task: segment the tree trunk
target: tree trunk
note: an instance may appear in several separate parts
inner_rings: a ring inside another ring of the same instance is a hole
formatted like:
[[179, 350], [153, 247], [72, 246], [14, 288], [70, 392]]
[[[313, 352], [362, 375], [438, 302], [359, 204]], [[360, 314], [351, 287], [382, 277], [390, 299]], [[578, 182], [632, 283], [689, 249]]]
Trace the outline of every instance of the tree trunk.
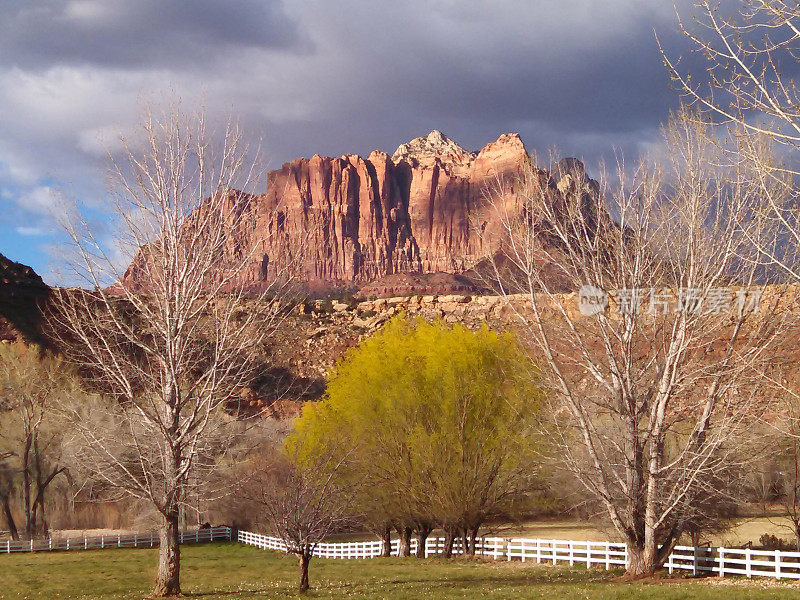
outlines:
[[34, 517], [34, 523], [36, 527], [36, 531], [42, 535], [47, 536], [49, 532], [49, 525], [47, 521], [45, 506], [45, 495], [48, 487], [58, 474], [62, 473], [63, 469], [56, 466], [52, 472], [43, 480], [41, 474], [40, 464], [37, 458], [37, 481], [36, 486], [37, 490], [34, 502], [34, 514], [35, 518], [38, 505], [38, 521], [41, 525], [40, 527], [36, 526], [37, 521]]
[[23, 501], [25, 516], [25, 534], [27, 539], [31, 539], [33, 532], [31, 497], [31, 483], [30, 456], [30, 452], [32, 441], [30, 435], [27, 435], [24, 450], [22, 456], [23, 492]]
[[387, 526], [382, 532], [382, 540], [381, 557], [390, 557], [392, 548], [391, 545], [391, 528]]
[[700, 543], [700, 532], [697, 530], [692, 530], [690, 533], [691, 546], [695, 547], [699, 547]]
[[468, 538], [468, 543], [465, 552], [467, 555], [474, 556], [476, 553], [476, 541], [480, 525], [473, 527], [469, 529]]
[[298, 556], [299, 572], [298, 592], [302, 594], [306, 593], [309, 589], [309, 576], [308, 572], [311, 555], [312, 554], [305, 549], [304, 548]]
[[653, 547], [628, 543], [628, 551], [629, 563], [626, 570], [627, 575], [634, 578], [644, 578], [654, 575], [658, 567], [657, 556], [657, 549]]
[[10, 499], [8, 495], [2, 495], [1, 497], [3, 513], [12, 539], [15, 541], [19, 539], [19, 533], [14, 520], [10, 504]]
[[448, 559], [452, 557], [455, 538], [455, 530], [446, 530], [445, 533], [443, 553], [443, 557]]
[[180, 556], [178, 514], [177, 509], [169, 513], [161, 527], [159, 534], [160, 545], [158, 569], [155, 586], [152, 595], [156, 597], [176, 596], [181, 594], [180, 579]]
[[401, 527], [397, 529], [399, 536], [399, 547], [398, 556], [403, 557], [409, 557], [411, 554], [411, 537], [413, 532], [411, 527]]
[[416, 558], [426, 558], [426, 542], [430, 534], [431, 529], [427, 527], [420, 527], [417, 532], [417, 538], [418, 542], [416, 552]]
[[34, 463], [36, 471], [35, 476], [36, 493], [33, 504], [33, 535], [46, 537], [48, 528], [45, 511], [44, 498], [44, 489], [45, 485], [42, 476], [42, 462], [38, 444], [38, 438], [33, 442], [34, 456]]
[[48, 537], [49, 533], [49, 525], [45, 511], [44, 498], [40, 497], [37, 501], [39, 509], [37, 517], [37, 523], [35, 527], [37, 534], [43, 537]]
[[38, 537], [37, 533], [38, 505], [35, 501], [32, 504], [32, 508], [29, 519], [29, 523], [26, 528], [28, 532], [28, 539], [34, 539]]
[[44, 498], [44, 487], [40, 487], [41, 484], [37, 482], [38, 491], [34, 501], [34, 533], [40, 536], [47, 537], [49, 530], [45, 509]]

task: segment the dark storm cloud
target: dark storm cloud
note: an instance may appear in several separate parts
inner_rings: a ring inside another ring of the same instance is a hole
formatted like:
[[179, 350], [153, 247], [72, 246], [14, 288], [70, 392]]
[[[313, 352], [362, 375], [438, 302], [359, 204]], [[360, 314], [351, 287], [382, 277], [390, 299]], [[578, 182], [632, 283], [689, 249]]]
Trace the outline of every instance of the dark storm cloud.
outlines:
[[282, 49], [303, 48], [308, 42], [299, 33], [297, 26], [285, 13], [279, 0], [170, 0], [165, 2], [156, 0], [79, 0], [68, 2], [56, 0], [37, 1], [0, 0], [0, 62], [33, 69], [72, 64], [90, 64], [100, 66], [137, 67], [201, 65], [203, 61], [232, 49], [249, 47]]
[[[680, 99], [672, 88], [655, 40], [654, 28], [673, 55], [686, 54], [686, 41], [678, 32], [673, 6], [660, 0], [576, 1], [498, 2], [491, 11], [485, 4], [469, 2], [428, 4], [383, 4], [345, 3], [354, 10], [321, 10], [328, 37], [319, 43], [320, 50], [327, 49], [331, 38], [340, 60], [328, 71], [298, 74], [317, 108], [311, 118], [271, 120], [270, 130], [278, 134], [277, 142], [308, 152], [317, 152], [367, 151], [374, 146], [391, 151], [394, 145], [436, 127], [473, 150], [507, 131], [520, 131], [528, 144], [542, 151], [553, 145], [591, 157], [610, 154], [617, 145], [636, 152], [636, 137], [649, 144], [657, 135], [658, 126]], [[695, 56], [687, 56], [694, 70], [703, 71]], [[291, 139], [293, 126], [301, 139]]]
[[[593, 164], [621, 149], [629, 159], [658, 144], [658, 127], [679, 100], [657, 50], [653, 29], [657, 30], [672, 55], [687, 55], [688, 45], [679, 33], [672, 3], [666, 0], [410, 0], [401, 2], [368, 0], [40, 0], [34, 1], [0, 0], [0, 206], [0, 228], [46, 221], [46, 207], [26, 199], [45, 197], [46, 189], [62, 187], [97, 211], [103, 204], [103, 163], [106, 151], [115, 152], [118, 134], [129, 132], [138, 119], [143, 99], [176, 93], [188, 104], [198, 100], [206, 106], [211, 120], [221, 122], [233, 112], [252, 135], [265, 135], [266, 153], [273, 168], [298, 156], [395, 149], [398, 144], [437, 128], [470, 150], [478, 149], [504, 132], [519, 131], [530, 150], [545, 154], [552, 147]], [[691, 71], [703, 72], [697, 57], [687, 56]], [[683, 11], [691, 0], [679, 0]]]

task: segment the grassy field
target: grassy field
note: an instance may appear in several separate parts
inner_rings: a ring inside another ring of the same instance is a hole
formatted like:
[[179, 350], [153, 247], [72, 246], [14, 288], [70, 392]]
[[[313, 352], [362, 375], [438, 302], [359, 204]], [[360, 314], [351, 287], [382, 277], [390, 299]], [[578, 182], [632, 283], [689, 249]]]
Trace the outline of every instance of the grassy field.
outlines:
[[[338, 599], [388, 599], [395, 600], [460, 598], [503, 599], [563, 599], [580, 598], [594, 600], [650, 599], [745, 600], [796, 598], [800, 587], [782, 582], [707, 579], [696, 581], [661, 579], [648, 582], [629, 583], [619, 580], [620, 573], [518, 563], [459, 560], [378, 559], [362, 560], [315, 560], [311, 564], [312, 597]], [[0, 600], [68, 598], [87, 600], [134, 599], [146, 597], [153, 578], [156, 551], [124, 549], [103, 551], [0, 555]], [[292, 557], [233, 544], [215, 544], [183, 547], [183, 588], [187, 595], [205, 600], [283, 598], [295, 596], [296, 564]]]
[[[604, 529], [586, 521], [561, 519], [543, 519], [517, 525], [497, 526], [489, 526], [481, 533], [488, 536], [513, 537], [591, 541], [621, 541], [615, 531], [610, 528]], [[757, 546], [761, 535], [766, 533], [774, 535], [791, 543], [794, 539], [788, 519], [782, 515], [769, 517], [759, 516], [738, 518], [727, 530], [721, 533], [703, 537], [702, 541], [716, 546], [741, 547], [750, 542]], [[375, 533], [364, 533], [332, 536], [331, 541], [376, 540]], [[432, 535], [444, 535], [441, 531], [435, 530]], [[683, 539], [681, 543], [690, 544], [689, 539]]]
[[[534, 538], [583, 540], [598, 541], [617, 541], [613, 531], [605, 531], [601, 529], [583, 521], [557, 520], [544, 520], [511, 527], [503, 530], [499, 533], [502, 537], [513, 536]], [[750, 541], [756, 544], [762, 534], [769, 533], [786, 540], [793, 540], [792, 532], [783, 524], [788, 524], [788, 520], [784, 517], [739, 518], [729, 530], [703, 539], [710, 541], [714, 545], [735, 547], [743, 545]]]

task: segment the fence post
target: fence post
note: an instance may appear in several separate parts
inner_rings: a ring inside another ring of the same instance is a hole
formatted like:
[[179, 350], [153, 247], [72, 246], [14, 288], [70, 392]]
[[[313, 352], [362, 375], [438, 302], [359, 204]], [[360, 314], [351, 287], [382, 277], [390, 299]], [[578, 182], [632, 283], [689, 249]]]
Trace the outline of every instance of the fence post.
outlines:
[[101, 549], [104, 549], [104, 536], [105, 535], [101, 534]]
[[724, 578], [724, 548], [720, 547], [719, 550], [719, 571], [720, 577]]
[[752, 578], [752, 565], [751, 554], [751, 550], [749, 547], [745, 549], [745, 558], [746, 562], [745, 565], [746, 575], [748, 578]]
[[611, 546], [609, 542], [605, 542], [605, 570], [610, 570], [611, 564]]
[[48, 550], [52, 550], [52, 538], [48, 538]]
[[30, 541], [30, 552], [33, 552], [34, 550], [34, 541], [32, 538]]
[[[506, 546], [507, 560], [510, 562], [512, 560], [511, 551], [511, 540], [507, 538], [506, 541]], [[466, 542], [466, 540], [464, 540], [464, 545]]]
[[775, 575], [777, 579], [781, 579], [781, 554], [780, 550], [775, 550]]
[[11, 543], [9, 539], [7, 542], [7, 553], [10, 554], [11, 552]]
[[523, 538], [521, 542], [521, 561], [524, 563], [526, 559], [525, 555], [526, 551], [525, 539]]
[[117, 537], [117, 547], [120, 548], [121, 546], [121, 534], [118, 534]]
[[693, 576], [697, 576], [698, 574], [698, 550], [697, 546], [693, 546], [693, 561], [692, 572]]
[[66, 550], [69, 551], [70, 549], [70, 539], [68, 536], [66, 539]]
[[591, 548], [591, 541], [587, 540], [586, 543], [586, 560], [587, 570], [589, 570], [591, 566], [592, 557]]
[[85, 551], [88, 547], [87, 537], [84, 534], [84, 549]]
[[537, 564], [541, 564], [541, 539], [537, 537], [536, 542], [536, 556]]
[[552, 558], [552, 564], [556, 566], [557, 560], [557, 545], [555, 540], [551, 540], [550, 543]]

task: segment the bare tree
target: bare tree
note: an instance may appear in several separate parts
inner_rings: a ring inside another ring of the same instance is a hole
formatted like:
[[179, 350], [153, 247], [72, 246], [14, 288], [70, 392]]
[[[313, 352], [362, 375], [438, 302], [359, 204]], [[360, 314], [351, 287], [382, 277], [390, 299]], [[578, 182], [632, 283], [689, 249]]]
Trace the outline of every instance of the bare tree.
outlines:
[[707, 71], [694, 77], [666, 49], [661, 48], [662, 56], [676, 85], [689, 100], [715, 120], [734, 141], [727, 150], [732, 160], [742, 163], [753, 192], [762, 198], [762, 209], [770, 218], [782, 241], [780, 245], [761, 245], [758, 239], [750, 240], [776, 269], [795, 282], [800, 281], [797, 251], [800, 246], [800, 224], [798, 220], [795, 184], [797, 174], [797, 152], [800, 147], [800, 94], [793, 72], [797, 65], [800, 48], [800, 6], [795, 0], [735, 0], [729, 3], [695, 0], [691, 20], [678, 17], [680, 29], [706, 61]]
[[298, 589], [301, 594], [309, 590], [309, 564], [317, 544], [333, 533], [345, 531], [354, 524], [356, 515], [352, 513], [352, 498], [354, 486], [343, 483], [338, 476], [342, 458], [334, 458], [330, 455], [316, 457], [312, 463], [299, 464], [281, 455], [263, 465], [254, 480], [257, 484], [250, 488], [254, 493], [251, 497], [262, 505], [266, 529], [284, 540], [288, 552], [295, 554], [298, 558], [299, 572]]
[[[738, 0], [724, 5], [706, 0], [695, 0], [692, 20], [679, 19], [680, 29], [706, 61], [706, 73], [693, 75], [662, 47], [662, 54], [674, 80], [683, 94], [717, 120], [736, 141], [728, 151], [732, 159], [741, 163], [748, 172], [749, 186], [762, 200], [762, 210], [782, 243], [776, 245], [762, 244], [756, 239], [753, 244], [761, 255], [791, 283], [800, 283], [800, 219], [797, 189], [798, 159], [800, 148], [800, 89], [797, 85], [795, 72], [800, 62], [800, 4], [794, 0]], [[797, 427], [797, 381], [790, 382], [783, 374], [772, 378], [783, 394], [785, 410], [778, 411], [768, 420], [781, 441], [783, 468], [778, 485], [781, 492], [781, 500], [800, 548], [800, 521], [797, 437], [800, 433]]]
[[773, 466], [777, 471], [774, 485], [776, 494], [774, 501], [782, 510], [781, 518], [772, 521], [774, 525], [789, 532], [794, 539], [796, 548], [800, 551], [800, 416], [795, 395], [787, 394], [784, 398], [795, 399], [783, 402], [781, 408], [786, 407], [787, 411], [782, 413], [765, 438], [765, 443], [769, 446], [770, 458], [774, 460]]
[[695, 77], [683, 71], [679, 62], [662, 47], [662, 53], [672, 76], [685, 94], [701, 107], [715, 115], [723, 122], [740, 126], [753, 133], [765, 134], [780, 142], [794, 147], [800, 144], [800, 95], [792, 77], [782, 71], [797, 62], [797, 51], [800, 40], [800, 7], [795, 0], [737, 0], [724, 4], [707, 0], [695, 0], [692, 21], [685, 21], [678, 12], [679, 28], [708, 62], [707, 77]]
[[159, 116], [148, 112], [134, 142], [123, 139], [123, 160], [111, 159], [113, 234], [123, 257], [136, 255], [127, 271], [120, 270], [118, 257], [86, 220], [74, 220], [65, 224], [73, 244], [75, 277], [82, 277], [86, 288], [55, 290], [50, 325], [69, 359], [99, 394], [94, 402], [77, 402], [66, 408], [75, 453], [85, 473], [102, 481], [112, 491], [148, 501], [161, 516], [159, 565], [154, 590], [156, 597], [180, 594], [179, 516], [182, 502], [201, 488], [217, 458], [230, 444], [229, 424], [237, 419], [236, 390], [251, 383], [254, 366], [247, 352], [260, 346], [280, 322], [284, 308], [280, 300], [289, 277], [260, 282], [260, 294], [248, 303], [248, 292], [242, 285], [242, 272], [258, 258], [235, 234], [251, 208], [249, 194], [237, 191], [253, 184], [256, 171], [245, 161], [248, 154], [239, 129], [229, 124], [220, 138], [208, 131], [204, 115], [187, 115], [174, 108]]
[[800, 444], [797, 437], [792, 437], [786, 440], [783, 455], [783, 469], [780, 474], [780, 491], [779, 502], [789, 522], [789, 528], [795, 540], [797, 551], [800, 551]]
[[62, 430], [56, 416], [56, 405], [77, 386], [61, 360], [45, 353], [35, 346], [29, 347], [21, 344], [6, 346], [0, 350], [0, 429], [0, 500], [12, 538], [18, 538], [18, 531], [11, 508], [11, 499], [19, 489], [24, 518], [24, 535], [29, 538], [47, 534], [49, 528], [46, 510], [46, 494], [52, 483], [65, 469], [62, 459]]
[[[620, 167], [617, 184], [590, 182], [579, 163], [562, 160], [549, 174], [533, 167], [514, 187], [520, 206], [496, 205], [505, 226], [502, 259], [494, 258], [496, 278], [550, 388], [560, 460], [604, 507], [611, 522], [628, 546], [631, 576], [646, 576], [660, 566], [701, 505], [713, 473], [737, 459], [736, 449], [745, 441], [749, 422], [764, 406], [762, 368], [783, 325], [782, 313], [775, 309], [781, 290], [759, 283], [760, 268], [749, 239], [770, 243], [761, 220], [751, 212], [752, 196], [739, 184], [736, 171], [718, 171], [714, 150], [695, 114], [677, 114], [666, 131], [672, 166], [669, 180], [654, 167], [640, 166], [633, 174]], [[564, 287], [580, 294], [560, 294]]]
[[13, 468], [8, 460], [12, 455], [8, 452], [0, 456], [0, 503], [2, 506], [3, 515], [11, 537], [14, 541], [19, 539], [19, 533], [12, 509], [11, 500], [14, 490], [14, 485], [15, 475]]

